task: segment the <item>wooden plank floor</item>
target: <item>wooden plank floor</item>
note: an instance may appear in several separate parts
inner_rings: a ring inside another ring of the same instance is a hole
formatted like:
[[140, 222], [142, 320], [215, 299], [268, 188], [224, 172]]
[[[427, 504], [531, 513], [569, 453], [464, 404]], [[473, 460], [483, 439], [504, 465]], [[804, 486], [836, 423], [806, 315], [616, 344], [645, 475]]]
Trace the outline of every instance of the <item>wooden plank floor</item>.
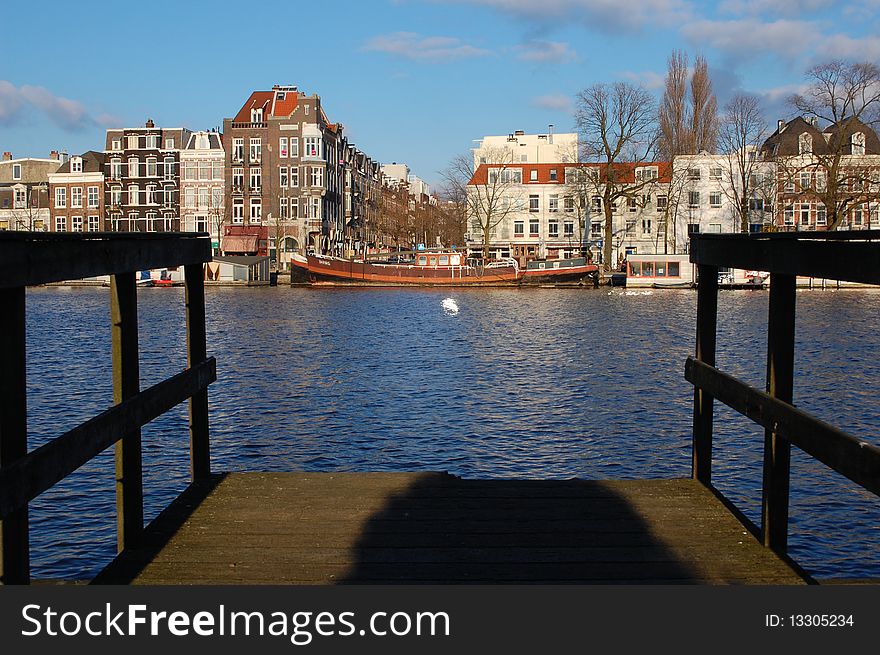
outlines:
[[586, 481], [465, 480], [439, 473], [237, 473], [216, 476], [210, 484], [191, 487], [151, 525], [145, 546], [116, 559], [94, 582], [149, 584], [530, 583], [802, 584], [807, 580], [759, 543], [711, 492], [692, 480]]

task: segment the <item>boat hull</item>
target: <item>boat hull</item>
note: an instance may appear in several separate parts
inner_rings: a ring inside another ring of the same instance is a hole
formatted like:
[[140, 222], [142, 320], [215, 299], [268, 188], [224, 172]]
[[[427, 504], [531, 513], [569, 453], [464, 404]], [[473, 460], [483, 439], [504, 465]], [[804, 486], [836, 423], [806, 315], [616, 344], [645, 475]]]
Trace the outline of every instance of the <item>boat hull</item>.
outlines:
[[314, 284], [334, 284], [388, 286], [509, 286], [518, 284], [521, 273], [515, 266], [488, 267], [481, 269], [469, 266], [420, 266], [404, 264], [388, 264], [320, 256], [310, 256], [304, 257], [294, 257], [291, 262], [299, 274], [293, 279]]
[[525, 285], [534, 284], [579, 283], [585, 283], [594, 284], [598, 278], [598, 267], [594, 265], [585, 265], [581, 266], [553, 269], [527, 269], [522, 273], [521, 283]]

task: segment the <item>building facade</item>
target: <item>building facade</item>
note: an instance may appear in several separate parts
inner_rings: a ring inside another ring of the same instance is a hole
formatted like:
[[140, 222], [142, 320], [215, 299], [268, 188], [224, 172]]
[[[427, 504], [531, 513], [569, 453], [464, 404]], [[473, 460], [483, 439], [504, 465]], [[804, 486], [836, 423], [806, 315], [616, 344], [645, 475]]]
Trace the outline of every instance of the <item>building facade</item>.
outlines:
[[105, 196], [105, 158], [103, 152], [89, 151], [81, 155], [74, 155], [55, 172], [48, 176], [51, 211], [49, 230], [55, 232], [103, 231], [111, 229], [105, 218], [104, 202]]
[[181, 230], [180, 207], [180, 152], [189, 140], [190, 130], [183, 128], [158, 128], [149, 119], [142, 128], [107, 129], [105, 148], [105, 204], [109, 228], [113, 231], [136, 232], [168, 232]]
[[205, 232], [210, 233], [215, 254], [219, 254], [220, 242], [225, 216], [225, 154], [221, 134], [211, 131], [199, 131], [191, 133], [180, 153], [181, 230], [189, 232]]
[[546, 164], [562, 162], [579, 162], [578, 137], [577, 133], [562, 133], [554, 134], [552, 124], [546, 134], [527, 134], [521, 129], [507, 135], [493, 136], [484, 136], [472, 151], [475, 169], [482, 164], [525, 164]]
[[0, 230], [47, 231], [50, 227], [49, 175], [55, 172], [63, 162], [63, 156], [54, 150], [48, 158], [14, 158], [11, 152], [4, 152], [0, 161]]

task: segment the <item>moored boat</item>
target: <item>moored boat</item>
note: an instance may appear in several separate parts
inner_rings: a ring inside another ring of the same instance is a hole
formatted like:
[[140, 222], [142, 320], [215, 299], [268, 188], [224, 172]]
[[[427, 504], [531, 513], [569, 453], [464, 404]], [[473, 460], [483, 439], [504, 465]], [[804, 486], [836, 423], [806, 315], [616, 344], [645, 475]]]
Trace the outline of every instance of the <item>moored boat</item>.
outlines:
[[587, 263], [586, 258], [570, 258], [568, 259], [533, 261], [528, 262], [521, 279], [521, 284], [587, 283], [594, 284], [598, 282], [598, 266]]

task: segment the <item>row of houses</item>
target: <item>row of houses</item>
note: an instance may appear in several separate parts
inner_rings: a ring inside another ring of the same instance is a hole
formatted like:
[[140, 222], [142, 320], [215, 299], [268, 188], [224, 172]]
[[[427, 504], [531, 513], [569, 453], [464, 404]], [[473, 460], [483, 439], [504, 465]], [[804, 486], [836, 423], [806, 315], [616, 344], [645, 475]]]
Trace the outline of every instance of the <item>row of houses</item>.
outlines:
[[534, 134], [519, 131], [503, 136], [485, 137], [473, 151], [475, 172], [468, 185], [469, 224], [466, 239], [469, 252], [478, 256], [487, 245], [490, 257], [513, 257], [520, 260], [565, 258], [587, 253], [600, 262], [607, 233], [605, 226], [610, 216], [613, 265], [619, 264], [628, 254], [687, 253], [690, 234], [701, 232], [731, 233], [745, 231], [851, 229], [880, 228], [880, 141], [872, 128], [855, 119], [820, 130], [816, 122], [799, 117], [778, 123], [774, 132], [764, 141], [734, 153], [680, 155], [670, 162], [627, 162], [608, 165], [581, 161], [577, 134]]
[[191, 231], [211, 233], [216, 252], [233, 255], [270, 255], [283, 267], [293, 252], [310, 250], [348, 256], [386, 247], [390, 237], [382, 231], [382, 217], [394, 203], [405, 203], [404, 213], [416, 204], [436, 204], [427, 185], [407, 170], [402, 180], [398, 163], [383, 166], [346, 139], [343, 124], [329, 121], [318, 95], [308, 95], [293, 86], [276, 85], [269, 91], [253, 91], [233, 117], [224, 119], [222, 130], [198, 131], [157, 126], [149, 119], [142, 127], [107, 129], [104, 148], [69, 157], [53, 152], [48, 159], [15, 159], [7, 152], [0, 163], [0, 228], [64, 232], [79, 231], [160, 232]]

